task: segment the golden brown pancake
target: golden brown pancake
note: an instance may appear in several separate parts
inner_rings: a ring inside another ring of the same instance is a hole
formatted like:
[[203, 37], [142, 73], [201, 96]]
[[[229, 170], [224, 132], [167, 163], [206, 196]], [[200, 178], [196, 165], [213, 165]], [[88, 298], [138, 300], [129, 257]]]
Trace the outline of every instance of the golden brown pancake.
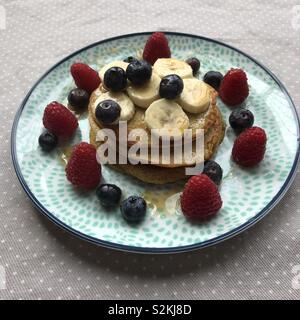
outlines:
[[[195, 140], [197, 129], [203, 129], [204, 133], [204, 159], [206, 160], [211, 158], [224, 138], [225, 127], [224, 122], [221, 114], [217, 106], [217, 99], [218, 93], [208, 85], [210, 96], [210, 103], [208, 108], [204, 112], [195, 114], [185, 112], [189, 119], [189, 129], [192, 129], [193, 135], [193, 140]], [[145, 182], [157, 184], [163, 184], [183, 179], [188, 178], [185, 173], [185, 169], [189, 166], [195, 166], [196, 160], [193, 162], [177, 164], [172, 162], [165, 164], [160, 157], [158, 162], [146, 164], [114, 164], [109, 166], [123, 173], [128, 174]], [[118, 146], [119, 134], [119, 128], [118, 124], [114, 125], [104, 125], [98, 121], [95, 115], [96, 101], [102, 93], [106, 91], [102, 84], [100, 87], [93, 92], [91, 96], [88, 111], [88, 117], [90, 125], [90, 143], [98, 147], [104, 142], [96, 141], [98, 131], [105, 128], [113, 130], [116, 136], [117, 142], [117, 146], [109, 146], [116, 149], [115, 152], [119, 150]], [[144, 119], [146, 109], [135, 106], [135, 113], [133, 117], [127, 121], [127, 135], [134, 129], [144, 129], [148, 134], [146, 145], [150, 151], [151, 147], [151, 133]], [[128, 140], [126, 148], [130, 149], [136, 142]], [[146, 161], [150, 162], [152, 156], [146, 156]], [[193, 145], [193, 151], [196, 151], [195, 146], [195, 141]], [[175, 150], [172, 147], [172, 140], [171, 142], [171, 150]]]
[[[148, 164], [139, 164], [135, 165], [129, 164], [115, 164], [109, 166], [118, 171], [135, 177], [145, 182], [156, 184], [163, 184], [177, 181], [183, 179], [188, 178], [185, 173], [185, 167], [173, 167], [171, 168]], [[211, 158], [224, 138], [225, 127], [223, 119], [218, 107], [215, 104], [211, 106], [211, 110], [205, 119], [205, 121], [207, 128], [204, 138], [204, 159], [206, 160]], [[94, 119], [94, 115], [89, 107], [89, 115], [88, 115], [90, 126], [90, 143], [98, 147], [101, 143], [96, 141], [96, 137], [97, 133], [100, 128]]]

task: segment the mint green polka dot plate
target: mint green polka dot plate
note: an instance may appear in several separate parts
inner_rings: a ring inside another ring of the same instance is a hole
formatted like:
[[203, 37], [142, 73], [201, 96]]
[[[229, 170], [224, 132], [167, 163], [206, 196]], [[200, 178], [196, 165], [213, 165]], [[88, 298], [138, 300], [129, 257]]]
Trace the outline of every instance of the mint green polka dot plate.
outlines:
[[[109, 212], [101, 207], [94, 192], [82, 192], [75, 190], [65, 177], [61, 148], [49, 154], [43, 154], [38, 145], [38, 138], [42, 130], [42, 117], [45, 106], [50, 102], [55, 100], [65, 103], [68, 92], [74, 85], [69, 69], [73, 62], [82, 61], [97, 69], [106, 63], [133, 55], [142, 49], [150, 33], [130, 34], [109, 39], [93, 44], [70, 55], [51, 68], [33, 87], [24, 100], [16, 116], [12, 130], [12, 156], [15, 169], [22, 186], [30, 198], [40, 211], [58, 225], [81, 238], [100, 245], [121, 250], [149, 253], [163, 253], [180, 252], [208, 246], [229, 238], [241, 232], [255, 223], [268, 213], [278, 202], [287, 190], [296, 174], [299, 157], [299, 122], [295, 106], [283, 85], [270, 71], [248, 55], [227, 45], [211, 39], [193, 35], [167, 32], [173, 57], [184, 59], [195, 55], [201, 59], [201, 78], [208, 70], [217, 70], [224, 73], [232, 67], [244, 68], [248, 76], [250, 87], [250, 94], [245, 104], [255, 115], [255, 125], [265, 128], [268, 138], [268, 144], [264, 161], [257, 167], [250, 170], [241, 169], [232, 162], [230, 157], [234, 136], [231, 129], [227, 126], [225, 138], [216, 155], [216, 161], [220, 163], [224, 172], [224, 177], [220, 191], [223, 201], [223, 206], [218, 215], [208, 222], [201, 224], [193, 224], [185, 219], [181, 213], [178, 199], [183, 184], [159, 186], [148, 185], [103, 166], [103, 181], [117, 184], [122, 188], [124, 197], [134, 194], [143, 195], [149, 202], [147, 216], [144, 222], [137, 226], [128, 225], [121, 217], [118, 208]], [[80, 127], [70, 145], [83, 141], [89, 141], [89, 128], [86, 116], [82, 115], [79, 121]], [[219, 106], [226, 122], [231, 111], [219, 100]]]

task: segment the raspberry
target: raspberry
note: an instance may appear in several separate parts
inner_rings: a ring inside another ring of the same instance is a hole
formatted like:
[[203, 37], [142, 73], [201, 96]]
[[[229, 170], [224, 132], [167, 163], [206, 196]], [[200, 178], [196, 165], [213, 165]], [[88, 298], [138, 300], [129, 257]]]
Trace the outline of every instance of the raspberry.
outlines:
[[181, 196], [181, 206], [183, 214], [188, 218], [202, 221], [207, 219], [214, 215], [219, 211], [222, 206], [222, 200], [218, 190], [214, 182], [205, 174], [200, 174], [189, 179], [189, 180], [185, 186], [183, 192]]
[[75, 63], [71, 66], [70, 70], [74, 80], [77, 87], [86, 91], [90, 94], [96, 89], [98, 88], [101, 82], [100, 78], [97, 72], [93, 69], [87, 65], [82, 63]]
[[261, 128], [257, 127], [253, 127], [248, 129], [241, 133], [235, 141], [232, 151], [232, 157], [235, 162], [239, 165], [246, 167], [251, 167], [259, 164], [263, 160], [266, 148], [267, 137], [265, 131]]
[[44, 111], [43, 120], [44, 127], [50, 132], [55, 135], [67, 138], [71, 137], [75, 132], [78, 126], [78, 121], [74, 114], [67, 108], [63, 105], [55, 101], [46, 106]]
[[230, 69], [224, 77], [221, 83], [219, 91], [220, 97], [225, 104], [229, 106], [235, 106], [239, 105], [245, 101], [249, 94], [249, 90], [246, 73], [241, 69]]
[[96, 150], [94, 146], [85, 142], [82, 142], [74, 147], [71, 156], [65, 169], [67, 178], [74, 186], [79, 187], [85, 189], [92, 189], [97, 187], [100, 181], [101, 177], [101, 167], [96, 158]]
[[143, 52], [143, 59], [147, 61], [153, 65], [157, 59], [162, 58], [170, 58], [171, 56], [170, 47], [169, 49], [168, 41], [164, 33], [160, 32], [155, 32], [148, 39]]

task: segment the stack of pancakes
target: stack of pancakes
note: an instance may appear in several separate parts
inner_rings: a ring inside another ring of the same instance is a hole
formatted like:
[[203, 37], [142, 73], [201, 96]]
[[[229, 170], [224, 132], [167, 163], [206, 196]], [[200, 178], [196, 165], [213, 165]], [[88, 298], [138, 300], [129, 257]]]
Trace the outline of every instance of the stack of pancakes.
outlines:
[[[131, 164], [129, 160], [127, 164], [115, 163], [117, 164], [107, 164], [117, 170], [135, 177], [145, 182], [157, 184], [163, 184], [180, 180], [187, 177], [185, 171], [186, 167], [193, 167], [196, 163], [195, 159], [188, 162], [177, 163], [172, 157], [172, 148], [171, 151], [171, 157], [172, 161], [169, 163], [165, 163], [162, 157], [151, 162], [151, 157], [144, 159], [149, 164]], [[210, 99], [210, 103], [208, 107], [204, 112], [198, 113], [193, 113], [185, 112], [189, 119], [189, 129], [192, 129], [194, 139], [197, 129], [203, 129], [204, 135], [204, 160], [210, 159], [213, 155], [222, 141], [223, 140], [225, 128], [221, 113], [217, 105], [217, 93], [213, 88], [209, 87]], [[98, 147], [104, 142], [97, 141], [97, 134], [100, 129], [108, 128], [114, 131], [118, 140], [119, 136], [119, 128], [118, 124], [110, 125], [105, 125], [99, 122], [95, 115], [95, 109], [102, 94], [107, 91], [102, 85], [91, 94], [88, 112], [88, 117], [90, 125], [90, 143]], [[151, 133], [145, 121], [145, 114], [146, 108], [142, 108], [135, 105], [135, 112], [132, 118], [127, 121], [127, 127], [128, 135], [134, 129], [144, 129], [148, 134], [148, 138], [147, 143], [150, 151], [151, 145]], [[132, 141], [128, 141], [127, 147], [128, 149], [135, 143]], [[111, 146], [117, 149], [113, 151], [118, 152], [118, 143], [117, 146]], [[149, 155], [151, 154], [149, 150]], [[118, 154], [116, 158], [118, 159]]]

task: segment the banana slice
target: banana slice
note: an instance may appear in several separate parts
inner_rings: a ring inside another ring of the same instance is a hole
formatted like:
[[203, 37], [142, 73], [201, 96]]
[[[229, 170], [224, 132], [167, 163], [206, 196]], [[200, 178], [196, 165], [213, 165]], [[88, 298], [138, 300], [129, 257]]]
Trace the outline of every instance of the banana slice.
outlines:
[[123, 69], [124, 69], [125, 72], [128, 65], [129, 64], [125, 62], [120, 60], [121, 61], [115, 61], [108, 64], [102, 67], [99, 72], [99, 76], [102, 81], [103, 81], [105, 72], [110, 68], [115, 67], [119, 67]]
[[159, 98], [159, 87], [161, 79], [160, 78], [155, 72], [153, 72], [151, 78], [145, 85], [139, 86], [134, 86], [130, 84], [127, 89], [127, 92], [133, 103], [140, 107], [144, 108], [148, 108], [151, 103]]
[[135, 108], [133, 103], [127, 95], [121, 92], [112, 92], [106, 91], [108, 92], [102, 92], [96, 100], [93, 106], [93, 113], [95, 113], [96, 108], [101, 101], [106, 100], [113, 100], [117, 102], [120, 105], [121, 111], [118, 121], [128, 121], [133, 118], [133, 117], [135, 113]]
[[178, 102], [182, 107], [186, 111], [192, 113], [200, 113], [206, 111], [209, 106], [210, 102], [210, 91], [207, 85], [202, 81], [195, 78], [189, 79], [183, 79], [184, 87], [183, 91], [179, 97]]
[[153, 102], [145, 112], [145, 121], [149, 129], [164, 129], [164, 133], [171, 136], [179, 136], [183, 134], [183, 131], [189, 127], [189, 119], [181, 107], [175, 102], [170, 100], [164, 99], [160, 99]]
[[185, 62], [184, 61], [172, 58], [160, 58], [154, 63], [153, 67], [154, 69], [161, 78], [168, 75], [172, 74], [176, 74], [182, 78], [192, 78], [193, 76], [193, 72], [191, 66]]

